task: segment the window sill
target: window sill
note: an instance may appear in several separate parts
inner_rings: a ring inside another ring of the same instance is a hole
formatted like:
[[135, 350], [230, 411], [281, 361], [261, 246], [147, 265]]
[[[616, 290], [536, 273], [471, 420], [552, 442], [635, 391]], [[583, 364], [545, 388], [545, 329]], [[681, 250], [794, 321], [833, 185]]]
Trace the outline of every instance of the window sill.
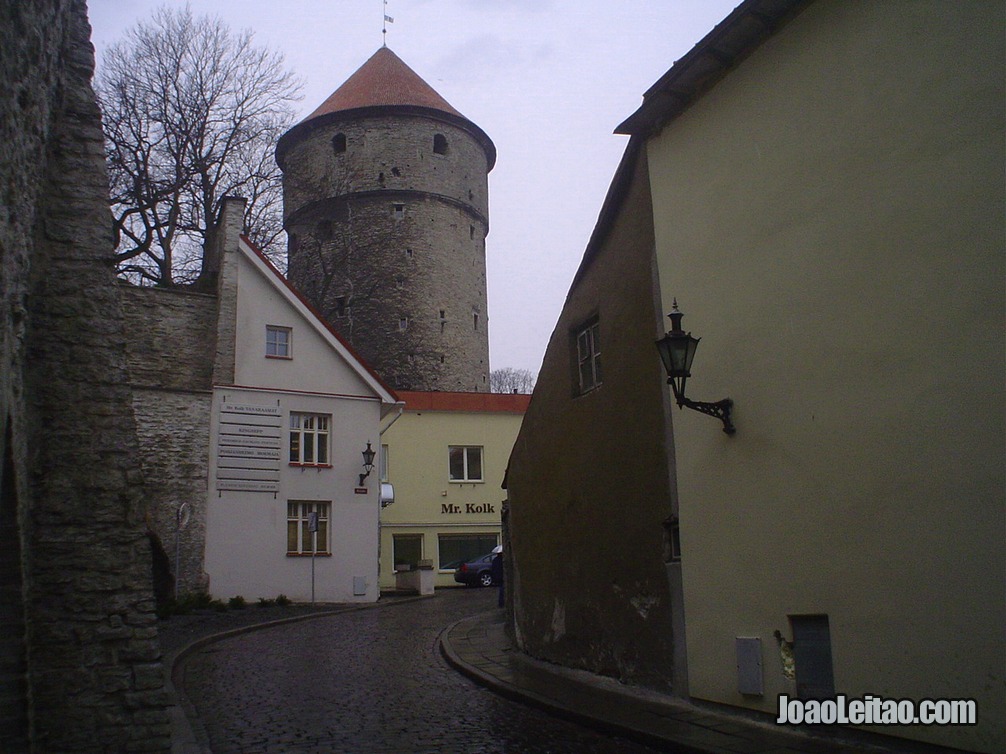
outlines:
[[265, 358], [269, 359], [284, 360], [292, 360], [292, 356], [273, 355], [269, 354], [265, 354]]
[[485, 483], [485, 479], [472, 480], [468, 480], [452, 479], [448, 481], [451, 484], [456, 484], [460, 485], [465, 484], [472, 484], [472, 485]]
[[328, 469], [333, 468], [331, 464], [320, 464], [308, 463], [290, 462], [289, 467], [305, 468]]
[[293, 558], [302, 557], [310, 557], [314, 556], [321, 557], [331, 557], [333, 553], [329, 552], [319, 552], [315, 553], [305, 552], [287, 552], [285, 556]]

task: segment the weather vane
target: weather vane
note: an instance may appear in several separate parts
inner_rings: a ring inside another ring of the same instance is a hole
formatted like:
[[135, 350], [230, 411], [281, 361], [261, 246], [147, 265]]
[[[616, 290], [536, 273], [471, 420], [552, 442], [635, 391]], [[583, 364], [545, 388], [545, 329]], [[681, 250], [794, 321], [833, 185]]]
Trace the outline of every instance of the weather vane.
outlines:
[[387, 24], [395, 22], [393, 18], [387, 14], [387, 8], [388, 0], [383, 0], [383, 11], [384, 9], [382, 32], [382, 38], [383, 42], [382, 46], [386, 47]]

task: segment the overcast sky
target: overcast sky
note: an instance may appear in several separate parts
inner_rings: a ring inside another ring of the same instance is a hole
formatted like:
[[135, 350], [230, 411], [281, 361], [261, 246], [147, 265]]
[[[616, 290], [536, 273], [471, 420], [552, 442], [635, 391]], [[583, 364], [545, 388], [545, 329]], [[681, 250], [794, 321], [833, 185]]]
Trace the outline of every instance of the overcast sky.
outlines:
[[[481, 127], [495, 143], [499, 160], [490, 175], [490, 233], [487, 240], [491, 368], [525, 368], [536, 372], [628, 136], [613, 135], [613, 129], [640, 105], [643, 92], [740, 2], [736, 0], [387, 0], [387, 45], [455, 108]], [[218, 16], [234, 30], [252, 29], [257, 43], [283, 53], [287, 66], [305, 81], [299, 119], [311, 112], [382, 45], [383, 0], [192, 0], [193, 12]], [[163, 0], [87, 0], [99, 67], [102, 51], [138, 21], [148, 19]]]

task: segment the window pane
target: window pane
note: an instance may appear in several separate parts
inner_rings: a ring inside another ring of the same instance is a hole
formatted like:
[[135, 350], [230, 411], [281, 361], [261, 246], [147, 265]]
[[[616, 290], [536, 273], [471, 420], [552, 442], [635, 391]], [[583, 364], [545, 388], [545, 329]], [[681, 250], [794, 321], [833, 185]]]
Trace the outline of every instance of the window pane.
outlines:
[[297, 535], [298, 529], [298, 522], [295, 520], [288, 520], [287, 533], [287, 552], [299, 552]]
[[315, 454], [314, 453], [314, 447], [315, 435], [306, 433], [305, 431], [303, 439], [303, 463], [314, 463]]
[[291, 431], [290, 436], [290, 463], [296, 463], [300, 462], [300, 433], [297, 431]]
[[482, 467], [481, 448], [475, 447], [467, 448], [468, 464], [467, 468], [468, 474], [467, 478], [470, 480], [482, 480]]
[[319, 434], [318, 439], [317, 452], [318, 464], [328, 464], [328, 438], [327, 434]]
[[319, 525], [317, 535], [317, 552], [328, 552], [328, 540], [327, 542], [328, 525], [327, 520], [325, 521], [319, 520]]
[[438, 539], [439, 559], [439, 568], [444, 569], [456, 568], [462, 562], [466, 562], [491, 552], [499, 542], [496, 534], [465, 534], [463, 535], [439, 535]]
[[464, 448], [458, 447], [453, 447], [449, 449], [450, 471], [450, 480], [464, 480]]
[[395, 535], [393, 538], [393, 546], [394, 550], [393, 555], [394, 565], [403, 564], [407, 564], [411, 566], [416, 566], [422, 557], [422, 535]]

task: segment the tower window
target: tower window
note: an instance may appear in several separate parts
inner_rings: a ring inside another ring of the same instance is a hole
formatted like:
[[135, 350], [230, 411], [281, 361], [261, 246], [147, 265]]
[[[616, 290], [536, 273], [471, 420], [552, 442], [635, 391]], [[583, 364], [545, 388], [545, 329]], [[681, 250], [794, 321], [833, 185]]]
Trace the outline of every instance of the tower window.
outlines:
[[411, 248], [407, 248], [406, 251], [406, 257], [411, 259], [413, 256], [413, 251]]
[[335, 300], [335, 311], [337, 316], [345, 316], [347, 313], [349, 308], [347, 298], [346, 296], [338, 296]]
[[434, 154], [446, 155], [448, 151], [448, 143], [446, 137], [442, 134], [437, 134], [434, 136], [433, 147]]
[[474, 240], [475, 234], [475, 229], [474, 225], [470, 225], [470, 239]]
[[334, 152], [338, 154], [346, 152], [347, 148], [347, 139], [345, 133], [337, 133], [332, 140], [333, 148]]
[[409, 321], [408, 317], [401, 317], [399, 321], [399, 330], [404, 331], [408, 329]]
[[405, 211], [405, 204], [393, 204], [392, 214], [395, 220], [399, 220], [404, 219]]
[[473, 313], [473, 328], [476, 332], [478, 330], [478, 326], [479, 316], [477, 313]]

